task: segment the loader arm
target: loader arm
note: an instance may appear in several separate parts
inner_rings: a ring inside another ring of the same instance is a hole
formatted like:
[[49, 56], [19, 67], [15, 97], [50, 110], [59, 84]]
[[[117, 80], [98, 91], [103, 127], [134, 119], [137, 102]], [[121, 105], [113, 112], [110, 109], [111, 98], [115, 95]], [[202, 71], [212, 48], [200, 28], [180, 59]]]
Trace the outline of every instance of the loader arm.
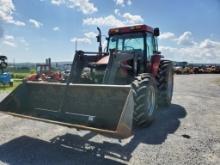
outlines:
[[118, 69], [122, 66], [122, 62], [130, 60], [133, 60], [133, 67], [134, 65], [133, 69], [132, 67], [134, 75], [138, 74], [137, 73], [137, 61], [139, 54], [136, 54], [135, 51], [129, 52], [130, 53], [126, 52], [119, 51], [121, 52], [111, 51], [110, 54], [109, 60], [104, 76], [103, 80], [103, 84], [115, 84], [115, 80]]
[[80, 79], [82, 72], [83, 68], [87, 67], [90, 62], [95, 62], [101, 57], [96, 55], [99, 53], [95, 52], [88, 52], [80, 51], [76, 51], [73, 61], [71, 66], [70, 75], [68, 79], [67, 84], [72, 83], [81, 83]]

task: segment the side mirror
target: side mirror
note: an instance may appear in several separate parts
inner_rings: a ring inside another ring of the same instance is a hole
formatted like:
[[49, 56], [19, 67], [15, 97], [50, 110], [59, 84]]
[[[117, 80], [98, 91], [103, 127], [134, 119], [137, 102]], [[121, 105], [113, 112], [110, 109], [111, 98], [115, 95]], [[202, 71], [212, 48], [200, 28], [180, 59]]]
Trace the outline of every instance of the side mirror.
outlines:
[[160, 31], [159, 28], [155, 28], [154, 31], [154, 36], [158, 37], [160, 35]]

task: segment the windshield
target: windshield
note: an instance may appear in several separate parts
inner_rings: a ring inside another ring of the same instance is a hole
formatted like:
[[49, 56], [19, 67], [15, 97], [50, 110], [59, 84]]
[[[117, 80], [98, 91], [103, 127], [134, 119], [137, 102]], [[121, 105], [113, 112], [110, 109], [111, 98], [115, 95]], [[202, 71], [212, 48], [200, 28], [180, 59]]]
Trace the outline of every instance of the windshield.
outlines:
[[115, 35], [110, 37], [109, 40], [108, 50], [113, 49], [115, 49], [121, 51], [126, 51], [133, 50], [144, 51], [144, 34], [142, 33], [134, 33], [130, 34], [125, 34]]

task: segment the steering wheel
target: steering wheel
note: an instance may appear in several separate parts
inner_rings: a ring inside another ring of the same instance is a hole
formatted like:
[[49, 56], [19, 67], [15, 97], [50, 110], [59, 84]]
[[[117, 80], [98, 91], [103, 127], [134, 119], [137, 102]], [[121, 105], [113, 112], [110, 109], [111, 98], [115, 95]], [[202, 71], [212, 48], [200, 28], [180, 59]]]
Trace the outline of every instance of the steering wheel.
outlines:
[[[124, 50], [126, 50], [124, 51], [129, 50], [127, 51], [132, 50], [133, 52], [134, 48], [131, 46], [124, 46]], [[127, 48], [128, 48], [129, 49], [127, 49]]]

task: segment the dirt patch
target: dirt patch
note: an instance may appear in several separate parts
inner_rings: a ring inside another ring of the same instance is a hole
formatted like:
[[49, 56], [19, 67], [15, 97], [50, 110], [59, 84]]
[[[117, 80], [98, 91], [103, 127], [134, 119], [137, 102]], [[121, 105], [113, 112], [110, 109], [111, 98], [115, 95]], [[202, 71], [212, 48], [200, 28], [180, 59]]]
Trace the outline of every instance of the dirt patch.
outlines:
[[217, 78], [214, 82], [220, 86], [220, 78]]

